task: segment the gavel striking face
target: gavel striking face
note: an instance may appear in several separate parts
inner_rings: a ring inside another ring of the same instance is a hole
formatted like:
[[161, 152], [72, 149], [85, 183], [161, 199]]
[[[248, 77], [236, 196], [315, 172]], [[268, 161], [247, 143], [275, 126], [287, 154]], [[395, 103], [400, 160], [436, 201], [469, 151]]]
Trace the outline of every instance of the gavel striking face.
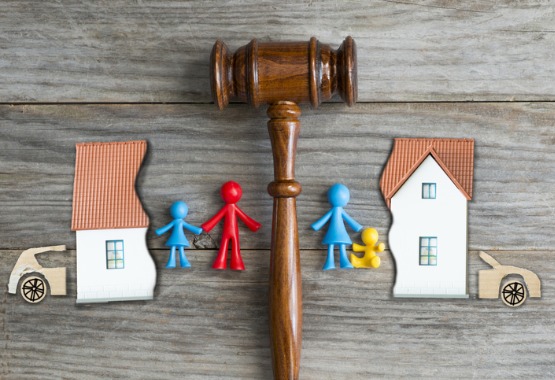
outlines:
[[339, 94], [342, 100], [350, 106], [357, 101], [356, 45], [352, 37], [347, 37], [337, 50], [332, 50], [329, 45], [321, 43], [313, 36], [309, 42], [259, 42], [255, 39], [232, 54], [220, 39], [215, 43], [212, 51], [210, 71], [212, 98], [221, 111], [233, 98], [256, 107], [268, 103], [268, 124], [274, 160], [274, 181], [268, 185], [268, 191], [274, 198], [270, 267], [270, 328], [273, 370], [275, 379], [298, 379], [302, 333], [302, 291], [295, 197], [301, 192], [301, 185], [295, 181], [294, 169], [297, 141], [300, 128], [300, 109], [296, 103], [310, 102], [313, 108]]

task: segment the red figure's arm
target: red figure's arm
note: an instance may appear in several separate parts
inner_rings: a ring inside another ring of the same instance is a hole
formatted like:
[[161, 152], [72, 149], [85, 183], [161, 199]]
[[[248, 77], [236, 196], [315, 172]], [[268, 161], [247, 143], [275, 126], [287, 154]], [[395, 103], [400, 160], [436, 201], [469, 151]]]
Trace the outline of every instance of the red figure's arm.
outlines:
[[201, 225], [201, 227], [204, 231], [208, 232], [213, 229], [216, 224], [225, 216], [227, 209], [227, 205], [223, 207], [214, 215], [214, 216], [207, 221]]
[[257, 231], [261, 226], [261, 224], [247, 215], [237, 206], [236, 207], [236, 211], [237, 215], [251, 231]]

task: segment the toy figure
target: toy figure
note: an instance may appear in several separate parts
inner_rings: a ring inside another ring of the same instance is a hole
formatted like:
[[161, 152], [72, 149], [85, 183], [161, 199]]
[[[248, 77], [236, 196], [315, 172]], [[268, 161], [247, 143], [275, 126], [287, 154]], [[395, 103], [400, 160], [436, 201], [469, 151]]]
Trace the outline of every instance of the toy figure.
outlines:
[[351, 248], [355, 252], [364, 252], [364, 256], [360, 258], [353, 254], [351, 254], [351, 262], [355, 268], [379, 268], [381, 261], [379, 256], [377, 256], [376, 252], [383, 252], [385, 248], [384, 242], [378, 244], [379, 235], [376, 229], [372, 228], [365, 228], [361, 234], [361, 238], [365, 245], [361, 245], [354, 243]]
[[344, 225], [343, 220], [355, 231], [359, 232], [363, 227], [345, 212], [343, 208], [349, 202], [350, 196], [348, 188], [342, 184], [336, 183], [329, 188], [328, 193], [328, 201], [333, 207], [321, 218], [312, 224], [312, 228], [316, 231], [320, 230], [329, 220], [330, 222], [327, 232], [322, 243], [328, 245], [327, 259], [325, 264], [323, 270], [335, 269], [334, 258], [334, 246], [338, 244], [340, 255], [340, 264], [341, 268], [349, 269], [353, 268], [347, 257], [345, 246], [352, 243]]
[[197, 235], [202, 233], [202, 228], [191, 225], [185, 222], [184, 219], [187, 215], [188, 211], [188, 207], [184, 201], [175, 201], [170, 208], [170, 213], [174, 220], [165, 226], [156, 230], [155, 233], [159, 236], [165, 233], [171, 229], [173, 229], [169, 239], [165, 243], [166, 246], [170, 247], [170, 255], [165, 268], [176, 268], [176, 259], [175, 252], [177, 247], [179, 250], [180, 267], [184, 268], [190, 268], [191, 266], [187, 259], [184, 251], [184, 247], [189, 247], [190, 245], [184, 233], [183, 229], [186, 229]]
[[234, 270], [243, 270], [245, 269], [240, 252], [239, 235], [238, 231], [237, 218], [241, 219], [252, 232], [257, 231], [262, 225], [247, 215], [235, 204], [241, 199], [242, 194], [242, 190], [240, 185], [232, 180], [223, 184], [221, 188], [221, 196], [226, 204], [220, 211], [202, 225], [203, 230], [209, 232], [224, 217], [224, 223], [220, 248], [217, 256], [213, 264], [212, 268], [217, 269], [226, 269], [227, 253], [229, 243], [231, 240], [231, 260], [230, 267]]

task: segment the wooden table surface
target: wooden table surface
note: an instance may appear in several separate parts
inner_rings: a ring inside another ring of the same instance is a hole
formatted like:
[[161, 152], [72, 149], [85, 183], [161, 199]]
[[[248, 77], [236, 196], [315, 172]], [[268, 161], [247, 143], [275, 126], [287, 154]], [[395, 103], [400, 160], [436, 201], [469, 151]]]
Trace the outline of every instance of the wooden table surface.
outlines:
[[[262, 1], [68, 1], [2, 1], [0, 17], [0, 281], [0, 379], [114, 378], [271, 379], [267, 307], [271, 200], [265, 189], [273, 174], [265, 111], [237, 103], [220, 112], [210, 102], [208, 68], [211, 45], [220, 37], [234, 50], [254, 37], [264, 40], [307, 40], [313, 35], [335, 47], [349, 34], [358, 43], [359, 103], [350, 109], [339, 103], [324, 104], [316, 111], [304, 105], [296, 174], [304, 189], [298, 201], [303, 286], [304, 324], [301, 379], [442, 378], [553, 378], [555, 374], [555, 232], [555, 3], [549, 0], [500, 2], [431, 0], [413, 1]], [[395, 268], [389, 251], [385, 250], [379, 270], [321, 271], [324, 260], [323, 233], [310, 230], [309, 225], [327, 210], [326, 189], [336, 181], [349, 186], [352, 200], [346, 210], [364, 225], [376, 227], [386, 244], [390, 217], [377, 185], [394, 137], [468, 137], [476, 139], [474, 197], [469, 204], [469, 300], [403, 300], [390, 297]], [[76, 306], [75, 235], [69, 231], [76, 142], [148, 139], [150, 148], [137, 185], [152, 224], [147, 241], [159, 270], [154, 301]], [[155, 237], [152, 230], [168, 222], [167, 208], [173, 200], [184, 199], [190, 206], [189, 222], [200, 225], [220, 207], [219, 186], [230, 178], [243, 184], [242, 209], [264, 224], [257, 234], [241, 229], [245, 273], [211, 270], [220, 228], [199, 240], [188, 254], [192, 270], [165, 270], [164, 238]], [[28, 247], [67, 244], [68, 252], [38, 256], [44, 266], [68, 266], [68, 298], [50, 297], [39, 305], [28, 305], [19, 297], [7, 294], [8, 276], [20, 252]], [[521, 309], [508, 309], [498, 300], [477, 300], [477, 271], [488, 267], [476, 253], [485, 249], [502, 263], [530, 268], [542, 278], [543, 298], [529, 300]]]

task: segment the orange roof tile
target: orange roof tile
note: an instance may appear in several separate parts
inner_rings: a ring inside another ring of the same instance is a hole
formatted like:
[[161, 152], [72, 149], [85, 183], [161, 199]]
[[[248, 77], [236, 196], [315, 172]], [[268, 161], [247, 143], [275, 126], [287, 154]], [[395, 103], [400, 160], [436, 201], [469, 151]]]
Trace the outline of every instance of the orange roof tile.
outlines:
[[474, 139], [433, 139], [411, 138], [395, 138], [394, 146], [383, 172], [380, 182], [380, 188], [389, 208], [391, 199], [427, 156], [431, 154], [445, 172], [468, 200], [472, 199], [473, 183], [474, 151]]
[[149, 220], [135, 191], [135, 181], [147, 148], [147, 141], [131, 141], [127, 142], [91, 143], [76, 144], [76, 161], [73, 200], [72, 223], [71, 230], [82, 230], [148, 227]]

